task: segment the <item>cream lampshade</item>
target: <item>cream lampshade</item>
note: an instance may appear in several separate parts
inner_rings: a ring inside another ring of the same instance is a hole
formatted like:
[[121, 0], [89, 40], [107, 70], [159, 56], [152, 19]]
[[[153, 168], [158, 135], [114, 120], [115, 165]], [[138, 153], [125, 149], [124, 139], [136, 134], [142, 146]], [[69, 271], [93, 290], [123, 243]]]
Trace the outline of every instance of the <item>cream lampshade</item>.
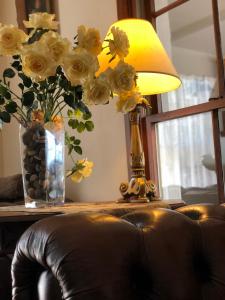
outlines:
[[[124, 19], [118, 21], [111, 25], [105, 39], [110, 39], [112, 35], [111, 35], [110, 31], [113, 26], [117, 27], [127, 33], [130, 45], [129, 53], [127, 57], [125, 57], [125, 62], [126, 62], [134, 67], [138, 75], [137, 84], [142, 95], [150, 95], [168, 92], [178, 88], [182, 84], [174, 67], [163, 46], [150, 22], [142, 19]], [[118, 58], [114, 59], [109, 65], [110, 56], [106, 54], [110, 50], [106, 47], [99, 56], [100, 68], [100, 73], [110, 66], [113, 67], [118, 63]], [[107, 42], [103, 42], [103, 47], [107, 45]]]

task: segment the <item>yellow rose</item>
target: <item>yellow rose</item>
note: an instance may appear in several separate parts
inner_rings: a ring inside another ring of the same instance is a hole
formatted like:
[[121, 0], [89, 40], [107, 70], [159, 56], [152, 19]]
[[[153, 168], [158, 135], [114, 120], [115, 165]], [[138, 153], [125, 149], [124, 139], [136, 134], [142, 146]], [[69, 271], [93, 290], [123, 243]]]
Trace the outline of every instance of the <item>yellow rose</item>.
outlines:
[[81, 182], [83, 179], [90, 176], [92, 172], [93, 166], [93, 162], [89, 161], [85, 159], [86, 160], [79, 160], [78, 159], [77, 164], [83, 167], [79, 169], [71, 175], [72, 182], [73, 181], [77, 183]]
[[119, 96], [119, 98], [116, 104], [117, 108], [117, 111], [121, 112], [126, 113], [133, 110], [136, 106], [138, 104], [145, 103], [143, 104], [149, 105], [148, 101], [144, 98], [141, 95], [137, 90], [138, 89], [135, 89], [128, 92], [122, 93]]
[[37, 81], [41, 81], [46, 79], [47, 77], [56, 75], [55, 74], [57, 65], [51, 56], [48, 50], [48, 48], [44, 47], [44, 45], [39, 42], [35, 42], [35, 43], [25, 46], [23, 49], [21, 59], [22, 57], [22, 64], [23, 72], [24, 72], [26, 76], [30, 77], [34, 80]]
[[78, 43], [79, 47], [85, 48], [88, 51], [95, 55], [97, 55], [101, 52], [102, 48], [102, 44], [101, 42], [100, 35], [99, 31], [93, 28], [88, 28], [88, 29], [84, 26], [82, 25], [78, 27], [78, 32], [77, 30], [78, 36]]
[[49, 32], [44, 33], [41, 38], [40, 41], [42, 43], [46, 46], [47, 46], [54, 60], [59, 64], [61, 63], [65, 55], [69, 52], [70, 44], [69, 40], [65, 38], [62, 38], [58, 33], [51, 31], [47, 31]]
[[83, 98], [84, 102], [88, 105], [95, 104], [95, 105], [100, 104], [104, 104], [108, 103], [110, 98], [111, 92], [111, 88], [107, 80], [104, 78], [100, 76], [101, 77], [86, 82], [83, 87], [84, 91]]
[[135, 85], [135, 81], [136, 73], [134, 68], [130, 65], [124, 62], [120, 61], [114, 69], [108, 69], [106, 72], [107, 76], [108, 75], [110, 83], [114, 92], [118, 94], [122, 92], [128, 91], [133, 89]]
[[111, 33], [113, 37], [113, 39], [110, 39], [109, 42], [109, 46], [110, 52], [113, 57], [117, 55], [118, 55], [120, 59], [122, 59], [128, 55], [129, 51], [128, 52], [129, 47], [130, 47], [128, 38], [125, 32], [116, 27], [113, 26], [111, 29]]
[[2, 25], [4, 26], [0, 26], [0, 55], [15, 55], [20, 54], [21, 49], [22, 47], [22, 43], [26, 42], [26, 41], [28, 37], [23, 31], [12, 25]]
[[65, 73], [66, 76], [71, 83], [73, 85], [77, 85], [81, 84], [89, 77], [94, 76], [95, 72], [97, 71], [99, 67], [97, 58], [85, 49], [83, 48], [76, 48], [76, 49], [70, 52], [64, 59], [63, 65]]
[[55, 19], [55, 15], [46, 13], [47, 12], [41, 13], [40, 12], [38, 13], [29, 14], [29, 21], [23, 21], [25, 27], [27, 28], [31, 28], [38, 29], [36, 28], [49, 29], [56, 30], [58, 27], [58, 22], [53, 20]]

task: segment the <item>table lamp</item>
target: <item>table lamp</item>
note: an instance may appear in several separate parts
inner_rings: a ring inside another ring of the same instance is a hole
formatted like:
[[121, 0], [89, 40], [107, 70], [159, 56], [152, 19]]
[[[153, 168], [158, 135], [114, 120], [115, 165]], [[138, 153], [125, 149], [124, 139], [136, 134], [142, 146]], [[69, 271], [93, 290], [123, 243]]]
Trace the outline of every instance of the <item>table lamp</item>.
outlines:
[[[144, 95], [153, 95], [168, 92], [176, 89], [181, 85], [181, 81], [173, 65], [166, 52], [151, 23], [146, 20], [140, 19], [123, 19], [125, 20], [120, 20], [111, 25], [105, 39], [110, 39], [111, 31], [112, 26], [117, 27], [125, 32], [128, 37], [130, 46], [129, 50], [129, 54], [125, 57], [124, 61], [134, 67], [137, 73], [137, 85], [141, 94]], [[122, 202], [148, 202], [154, 198], [155, 186], [151, 180], [147, 180], [145, 174], [145, 160], [139, 127], [141, 113], [145, 112], [145, 108], [138, 104], [133, 111], [129, 112], [129, 116], [131, 131], [131, 148], [130, 150], [132, 175], [129, 183], [122, 183], [120, 187], [120, 191], [123, 197]], [[103, 50], [99, 57], [100, 67], [100, 72], [104, 71], [109, 67], [115, 67], [119, 60], [117, 57], [109, 63], [109, 57], [107, 54], [108, 50], [105, 48], [103, 42]]]

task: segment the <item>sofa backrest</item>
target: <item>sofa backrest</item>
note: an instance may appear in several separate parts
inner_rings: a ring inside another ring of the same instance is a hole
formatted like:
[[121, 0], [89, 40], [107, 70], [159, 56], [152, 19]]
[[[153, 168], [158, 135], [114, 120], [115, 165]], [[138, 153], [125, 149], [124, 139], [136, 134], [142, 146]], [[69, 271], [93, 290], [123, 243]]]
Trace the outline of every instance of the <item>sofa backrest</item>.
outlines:
[[193, 205], [180, 208], [175, 211], [160, 208], [136, 211], [119, 218], [109, 215], [97, 213], [73, 214], [50, 217], [34, 224], [23, 234], [17, 246], [12, 265], [13, 287], [13, 300], [56, 300], [60, 299], [73, 300], [192, 300], [206, 300], [225, 299], [225, 207], [210, 205]]

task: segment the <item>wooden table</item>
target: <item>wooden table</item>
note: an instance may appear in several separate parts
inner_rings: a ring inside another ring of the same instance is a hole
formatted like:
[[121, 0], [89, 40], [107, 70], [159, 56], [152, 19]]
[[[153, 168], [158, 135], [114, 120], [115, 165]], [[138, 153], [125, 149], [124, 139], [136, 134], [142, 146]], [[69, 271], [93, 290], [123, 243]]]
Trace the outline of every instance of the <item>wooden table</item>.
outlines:
[[7, 206], [0, 207], [0, 223], [5, 222], [13, 222], [36, 221], [53, 215], [60, 214], [76, 213], [85, 212], [99, 212], [112, 214], [118, 216], [125, 214], [138, 209], [143, 209], [157, 207], [167, 208], [171, 209], [175, 209], [181, 206], [185, 205], [183, 201], [179, 200], [170, 200], [166, 201], [153, 201], [149, 203], [139, 203], [141, 204], [133, 203], [127, 203], [105, 202], [91, 202], [69, 203], [65, 204], [62, 206], [55, 206], [43, 208], [27, 208], [23, 205]]

